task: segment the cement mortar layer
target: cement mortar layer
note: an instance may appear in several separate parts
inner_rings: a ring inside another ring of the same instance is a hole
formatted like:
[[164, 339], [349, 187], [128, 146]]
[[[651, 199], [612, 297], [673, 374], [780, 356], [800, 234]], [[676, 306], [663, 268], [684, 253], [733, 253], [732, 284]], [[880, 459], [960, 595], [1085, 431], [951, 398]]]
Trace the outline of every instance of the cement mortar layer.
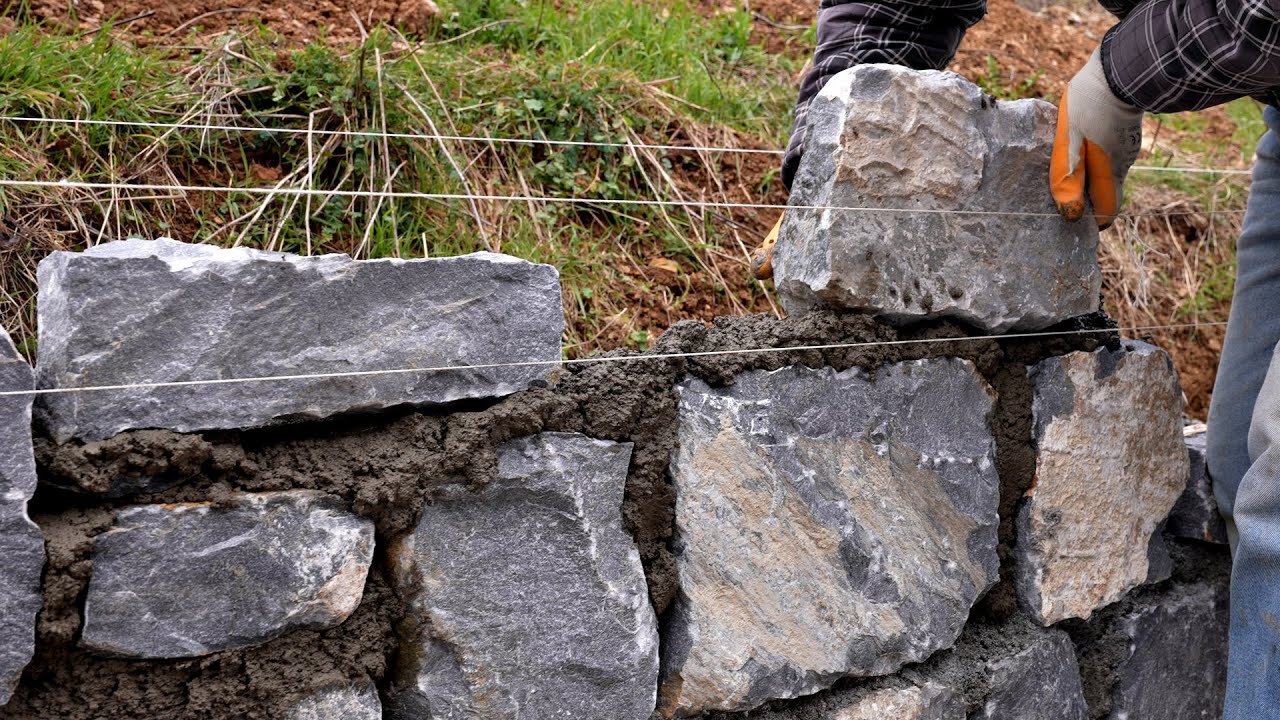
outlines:
[[[581, 433], [592, 438], [633, 444], [623, 498], [623, 524], [639, 549], [653, 610], [664, 613], [678, 589], [671, 544], [675, 499], [667, 473], [675, 442], [677, 385], [692, 376], [714, 388], [732, 384], [739, 374], [797, 365], [841, 371], [855, 367], [871, 373], [890, 364], [944, 356], [967, 359], [998, 394], [991, 422], [1001, 485], [1000, 556], [1008, 557], [1011, 509], [1031, 483], [1035, 459], [1029, 449], [1031, 388], [1024, 368], [1046, 358], [1115, 341], [1103, 332], [1050, 338], [943, 342], [673, 359], [617, 351], [627, 362], [569, 367], [555, 387], [530, 389], [495, 402], [441, 414], [405, 410], [288, 427], [241, 432], [178, 433], [140, 430], [95, 442], [36, 440], [42, 483], [31, 513], [47, 534], [49, 553], [35, 655], [0, 720], [123, 720], [287, 717], [303, 698], [322, 697], [336, 687], [359, 687], [372, 680], [383, 694], [391, 689], [399, 639], [395, 630], [408, 611], [386, 581], [385, 559], [375, 558], [359, 608], [336, 629], [298, 629], [256, 647], [219, 652], [203, 658], [155, 662], [97, 657], [77, 647], [94, 537], [110, 530], [114, 508], [142, 504], [187, 502], [232, 503], [238, 493], [314, 489], [333, 496], [375, 523], [380, 546], [417, 526], [418, 510], [451, 487], [483, 488], [498, 472], [498, 446], [508, 441], [546, 431]], [[966, 332], [947, 323], [900, 330], [863, 316], [818, 310], [792, 319], [763, 316], [720, 318], [711, 326], [680, 322], [659, 339], [651, 354], [961, 337]], [[1008, 617], [1014, 610], [1005, 567], [1000, 582], [973, 611], [976, 617]], [[1107, 328], [1104, 318], [1087, 318], [1059, 330]]]

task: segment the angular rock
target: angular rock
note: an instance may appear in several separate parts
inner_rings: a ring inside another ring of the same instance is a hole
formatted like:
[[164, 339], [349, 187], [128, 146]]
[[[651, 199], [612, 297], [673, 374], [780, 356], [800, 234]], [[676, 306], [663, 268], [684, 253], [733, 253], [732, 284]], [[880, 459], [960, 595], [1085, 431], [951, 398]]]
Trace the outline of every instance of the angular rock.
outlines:
[[964, 704], [954, 691], [936, 684], [927, 684], [922, 687], [886, 688], [870, 692], [856, 701], [823, 716], [823, 720], [943, 720], [965, 720]]
[[670, 466], [677, 494], [675, 550], [681, 590], [671, 610], [664, 645], [662, 708], [666, 716], [688, 716], [711, 710], [743, 711], [771, 699], [795, 697], [819, 691], [845, 675], [883, 675], [950, 645], [961, 631], [974, 600], [997, 580], [996, 535], [998, 486], [991, 429], [992, 391], [967, 360], [935, 358], [883, 367], [873, 376], [856, 369], [840, 372], [793, 366], [774, 371], [744, 373], [731, 388], [712, 388], [696, 378], [681, 385], [677, 451]]
[[[1033, 330], [1097, 310], [1101, 276], [1096, 257], [1098, 234], [1092, 219], [1070, 224], [1059, 219], [1046, 180], [1056, 114], [1053, 105], [1036, 99], [999, 103], [956, 74], [873, 64], [856, 66], [833, 77], [809, 104], [806, 149], [795, 179], [773, 259], [774, 277], [784, 307], [793, 314], [818, 305], [868, 311], [892, 321], [911, 322], [927, 318], [954, 318], [991, 332]], [[905, 209], [912, 211], [834, 210], [840, 207]], [[955, 214], [951, 210], [1009, 213], [1013, 215]]]
[[135, 658], [190, 658], [263, 643], [296, 628], [328, 628], [342, 623], [359, 605], [374, 549], [373, 522], [349, 513], [337, 499], [311, 490], [237, 495], [227, 502], [135, 506], [119, 511], [112, 529], [95, 538], [92, 573], [87, 594], [82, 645], [101, 654]]
[[371, 683], [365, 683], [331, 687], [301, 699], [289, 709], [286, 720], [382, 720], [382, 707], [377, 688]]
[[1049, 358], [1028, 371], [1034, 386], [1033, 413], [1033, 442], [1036, 452], [1036, 479], [1018, 513], [1015, 565], [1019, 598], [1032, 615], [1045, 626], [1067, 618], [1087, 618], [1094, 610], [1116, 601], [1137, 585], [1169, 576], [1170, 560], [1157, 531], [1186, 485], [1188, 459], [1181, 432], [1182, 397], [1178, 380], [1168, 354], [1146, 343], [1126, 341], [1118, 352], [1102, 349]]
[[982, 711], [975, 716], [976, 720], [1087, 720], [1088, 710], [1083, 693], [1079, 666], [1074, 647], [1069, 637], [1061, 631], [1050, 630], [1024, 651], [990, 664], [988, 669], [991, 679], [990, 690]]
[[54, 252], [39, 264], [39, 386], [58, 388], [540, 361], [549, 365], [88, 392], [45, 396], [37, 405], [37, 417], [55, 439], [100, 440], [127, 429], [161, 428], [182, 431], [253, 427], [406, 404], [436, 405], [463, 399], [503, 396], [548, 378], [559, 358], [563, 317], [557, 270], [491, 252], [437, 259], [354, 261], [344, 254], [305, 257], [240, 248], [226, 249], [162, 239], [113, 242], [80, 253]]
[[394, 546], [390, 554], [396, 583], [412, 609], [402, 636], [399, 712], [406, 717], [429, 717], [437, 720], [547, 718], [609, 718], [613, 720], [647, 720], [655, 707], [658, 635], [637, 548], [622, 527], [621, 506], [632, 446], [596, 440], [577, 434], [544, 433], [505, 443], [498, 448], [498, 477], [477, 491], [451, 486], [424, 508], [417, 528]]
[[[27, 505], [36, 488], [36, 472], [31, 433], [33, 395], [0, 396], [0, 706], [7, 704], [24, 668], [34, 653], [35, 619], [42, 602], [40, 584], [45, 557], [42, 533], [27, 515]], [[17, 351], [6, 331], [0, 327], [0, 392], [27, 391], [34, 389], [34, 373]]]
[[1228, 544], [1228, 538], [1225, 522], [1220, 513], [1206, 467], [1206, 429], [1204, 425], [1188, 426], [1184, 431], [1184, 439], [1188, 455], [1190, 472], [1186, 488], [1178, 499], [1168, 518], [1166, 529], [1173, 536], [1220, 544]]

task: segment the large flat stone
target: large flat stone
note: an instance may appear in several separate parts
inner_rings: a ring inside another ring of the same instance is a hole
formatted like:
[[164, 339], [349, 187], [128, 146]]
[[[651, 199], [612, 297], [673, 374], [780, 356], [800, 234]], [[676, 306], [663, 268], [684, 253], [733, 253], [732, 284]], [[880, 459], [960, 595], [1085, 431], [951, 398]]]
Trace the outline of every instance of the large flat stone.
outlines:
[[1184, 428], [1184, 439], [1189, 459], [1189, 475], [1186, 488], [1178, 499], [1168, 518], [1166, 529], [1169, 533], [1177, 537], [1219, 544], [1228, 544], [1228, 537], [1225, 522], [1220, 513], [1206, 466], [1206, 427], [1201, 425]]
[[369, 682], [327, 688], [300, 699], [290, 707], [285, 720], [383, 720], [382, 707], [377, 688]]
[[666, 715], [689, 716], [710, 710], [746, 710], [773, 698], [790, 698], [819, 691], [845, 675], [885, 675], [953, 643], [974, 602], [997, 579], [996, 538], [998, 488], [991, 431], [992, 391], [968, 361], [934, 359], [887, 366], [873, 376], [856, 369], [840, 372], [793, 366], [772, 372], [745, 372], [731, 388], [713, 388], [694, 378], [681, 386], [677, 450], [670, 467], [677, 493], [675, 550], [681, 587], [665, 633], [662, 708]]
[[[45, 558], [42, 534], [27, 514], [27, 504], [35, 490], [37, 480], [31, 433], [33, 395], [0, 396], [0, 707], [7, 703], [34, 651], [35, 619], [41, 604], [40, 582]], [[16, 350], [7, 332], [0, 327], [0, 392], [30, 390], [34, 389], [34, 376], [30, 367]]]
[[[39, 386], [58, 388], [486, 364], [525, 361], [559, 361], [563, 318], [557, 270], [491, 252], [437, 259], [354, 261], [343, 254], [305, 257], [240, 248], [226, 249], [162, 239], [113, 242], [80, 253], [54, 252], [39, 264]], [[550, 375], [552, 365], [74, 393], [46, 396], [37, 404], [37, 418], [56, 439], [102, 439], [128, 429], [161, 428], [183, 431], [252, 427], [405, 404], [428, 405], [510, 394]]]
[[208, 503], [134, 506], [119, 511], [112, 529], [95, 538], [92, 573], [87, 594], [82, 645], [101, 654], [137, 658], [193, 657], [263, 643], [296, 628], [330, 628], [343, 622], [359, 605], [374, 549], [373, 523], [348, 512], [337, 499], [311, 490], [239, 495], [216, 506]]
[[1170, 562], [1157, 530], [1186, 486], [1188, 459], [1182, 435], [1182, 399], [1179, 383], [1168, 354], [1146, 343], [1126, 341], [1120, 351], [1101, 350], [1049, 358], [1028, 370], [1034, 386], [1033, 413], [1033, 442], [1036, 452], [1036, 479], [1018, 513], [1015, 567], [1020, 600], [1038, 621], [1047, 625], [1068, 618], [1087, 618], [1094, 610], [1114, 602], [1138, 584], [1167, 577]]
[[637, 549], [622, 527], [621, 506], [632, 446], [571, 434], [545, 433], [502, 444], [498, 450], [498, 476], [478, 491], [450, 487], [424, 509], [417, 527], [390, 552], [395, 579], [411, 610], [404, 629], [397, 710], [404, 718], [513, 720], [543, 718], [609, 718], [613, 720], [647, 720], [655, 707], [658, 635]]
[[987, 671], [991, 679], [989, 692], [982, 710], [975, 716], [975, 720], [1087, 720], [1088, 710], [1083, 693], [1078, 661], [1070, 638], [1062, 631], [1050, 630], [1025, 649], [1013, 655], [990, 663]]
[[[1056, 114], [1053, 105], [1036, 99], [999, 103], [956, 74], [875, 64], [857, 66], [833, 77], [809, 104], [806, 149], [795, 179], [773, 259], [775, 281], [784, 307], [793, 314], [814, 306], [848, 307], [902, 322], [941, 317], [954, 318], [989, 331], [1035, 330], [1097, 309], [1101, 277], [1096, 257], [1098, 234], [1092, 218], [1069, 224], [1059, 218], [1046, 181]], [[829, 209], [838, 207], [910, 209], [917, 212]], [[951, 210], [1015, 214], [1011, 215], [954, 214]]]

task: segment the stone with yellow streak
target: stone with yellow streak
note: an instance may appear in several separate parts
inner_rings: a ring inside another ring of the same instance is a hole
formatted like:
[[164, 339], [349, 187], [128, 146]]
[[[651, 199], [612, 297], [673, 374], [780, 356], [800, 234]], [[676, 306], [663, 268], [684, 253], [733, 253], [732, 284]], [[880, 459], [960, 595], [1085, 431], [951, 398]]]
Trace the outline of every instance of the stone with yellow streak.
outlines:
[[713, 710], [742, 711], [771, 700], [811, 694], [846, 676], [886, 675], [955, 642], [976, 599], [997, 580], [996, 536], [998, 487], [990, 425], [994, 394], [968, 361], [947, 358], [908, 362], [882, 368], [873, 376], [859, 370], [812, 369], [796, 366], [741, 375], [731, 388], [713, 388], [694, 378], [681, 385], [677, 451], [670, 466], [677, 494], [675, 547], [681, 590], [668, 619], [659, 707], [666, 717], [686, 717]]

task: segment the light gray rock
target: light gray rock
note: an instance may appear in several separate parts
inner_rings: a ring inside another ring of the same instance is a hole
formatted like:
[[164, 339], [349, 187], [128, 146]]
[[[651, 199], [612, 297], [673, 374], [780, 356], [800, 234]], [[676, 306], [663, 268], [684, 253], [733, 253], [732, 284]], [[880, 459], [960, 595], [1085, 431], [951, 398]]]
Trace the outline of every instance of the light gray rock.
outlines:
[[[45, 558], [42, 534], [27, 514], [27, 504], [35, 490], [37, 481], [31, 434], [32, 414], [32, 395], [0, 396], [0, 706], [7, 704], [24, 668], [33, 656], [36, 615], [41, 606], [40, 580]], [[0, 392], [33, 390], [34, 376], [30, 367], [17, 351], [6, 331], [0, 327]]]
[[745, 372], [731, 388], [712, 388], [696, 378], [681, 385], [677, 451], [670, 466], [677, 494], [675, 551], [681, 588], [666, 627], [661, 698], [665, 716], [692, 716], [709, 710], [744, 711], [768, 700], [811, 694], [848, 675], [883, 675], [950, 645], [961, 631], [974, 600], [997, 580], [996, 536], [998, 487], [991, 430], [993, 392], [966, 360], [934, 359], [891, 365], [874, 374], [794, 366], [771, 372]]
[[395, 700], [400, 717], [439, 720], [492, 720], [606, 718], [613, 720], [647, 720], [655, 707], [658, 635], [637, 548], [622, 527], [621, 506], [632, 446], [573, 434], [545, 433], [505, 443], [498, 448], [498, 476], [477, 492], [452, 486], [424, 508], [417, 528], [396, 544], [390, 553], [394, 576], [412, 611], [403, 632], [400, 685], [407, 689]]
[[1176, 373], [1166, 352], [1145, 343], [1126, 341], [1120, 351], [1101, 350], [1049, 358], [1028, 370], [1034, 386], [1033, 413], [1033, 442], [1036, 452], [1036, 479], [1018, 513], [1015, 567], [1019, 598], [1035, 619], [1046, 625], [1068, 618], [1087, 618], [1096, 609], [1116, 601], [1137, 585], [1167, 577], [1171, 563], [1157, 531], [1186, 485], [1188, 458], [1181, 431], [1182, 396]]
[[359, 605], [374, 549], [374, 524], [347, 511], [338, 499], [310, 490], [237, 495], [227, 502], [135, 506], [118, 511], [113, 528], [94, 539], [92, 574], [87, 593], [82, 645], [101, 654], [135, 658], [190, 658], [263, 643], [296, 628], [330, 628], [343, 622]]
[[828, 712], [821, 717], [825, 720], [965, 720], [963, 700], [951, 689], [933, 683], [922, 686], [890, 687], [869, 692], [858, 699]]
[[981, 711], [974, 720], [1086, 720], [1088, 712], [1082, 686], [1079, 666], [1074, 647], [1069, 637], [1061, 631], [1050, 630], [1026, 649], [1014, 655], [991, 663], [988, 672], [991, 678], [989, 695]]
[[1128, 638], [1128, 654], [1116, 671], [1117, 679], [1112, 698], [1111, 720], [1217, 720], [1222, 717], [1226, 680], [1229, 616], [1226, 586], [1203, 584], [1176, 588], [1173, 594], [1138, 608], [1120, 621], [1120, 630]]
[[[872, 64], [856, 66], [833, 77], [808, 106], [806, 149], [795, 179], [773, 259], [775, 281], [784, 307], [793, 314], [818, 305], [861, 310], [901, 322], [941, 317], [954, 318], [989, 331], [1032, 330], [1097, 310], [1101, 276], [1096, 257], [1098, 233], [1091, 217], [1074, 224], [1060, 220], [1048, 190], [1048, 163], [1056, 115], [1053, 105], [1039, 100], [997, 102], [957, 74]], [[917, 212], [828, 209], [836, 207], [909, 209]], [[953, 214], [949, 210], [1016, 213], [1012, 215]]]
[[303, 698], [288, 710], [287, 720], [382, 720], [382, 707], [377, 688], [370, 682], [331, 687]]
[[[563, 318], [556, 268], [489, 253], [437, 259], [354, 261], [344, 255], [304, 257], [239, 248], [223, 249], [162, 239], [113, 242], [79, 253], [53, 252], [39, 264], [39, 386], [70, 387], [469, 365], [523, 361], [559, 361]], [[551, 376], [553, 365], [106, 391], [45, 396], [37, 405], [37, 418], [56, 439], [102, 439], [128, 429], [163, 428], [181, 431], [252, 427], [405, 404], [430, 405], [509, 394]]]
[[1206, 427], [1201, 425], [1184, 428], [1184, 439], [1188, 455], [1190, 471], [1187, 486], [1170, 513], [1166, 528], [1169, 533], [1177, 537], [1219, 544], [1228, 544], [1227, 528], [1220, 512], [1206, 467]]

